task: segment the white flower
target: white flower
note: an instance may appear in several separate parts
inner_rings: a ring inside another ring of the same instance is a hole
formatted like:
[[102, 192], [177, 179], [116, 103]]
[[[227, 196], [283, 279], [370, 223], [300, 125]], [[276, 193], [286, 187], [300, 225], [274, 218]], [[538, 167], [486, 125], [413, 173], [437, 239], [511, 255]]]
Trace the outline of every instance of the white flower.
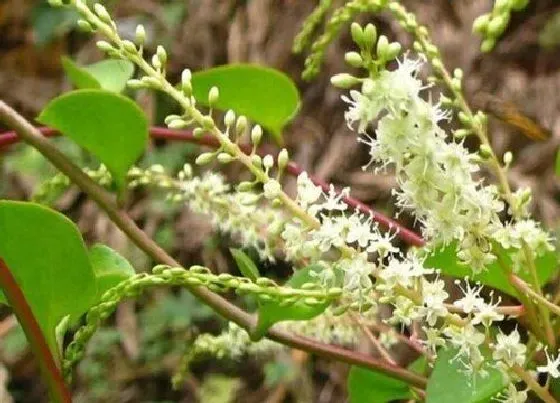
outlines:
[[554, 378], [560, 378], [560, 355], [559, 353], [555, 359], [554, 359], [548, 354], [548, 350], [545, 350], [546, 357], [547, 359], [547, 363], [545, 366], [541, 366], [537, 367], [537, 371], [543, 373], [547, 373]]
[[526, 346], [520, 342], [520, 336], [517, 330], [514, 330], [508, 335], [501, 332], [496, 336], [496, 342], [493, 347], [492, 357], [498, 361], [503, 361], [507, 366], [512, 367], [516, 365], [524, 365], [526, 357]]
[[422, 279], [423, 306], [420, 310], [421, 314], [425, 316], [427, 325], [434, 326], [438, 318], [446, 316], [448, 311], [444, 303], [448, 296], [448, 294], [445, 290], [445, 285], [444, 281], [437, 279], [432, 282], [427, 281], [424, 277]]
[[349, 219], [349, 225], [348, 232], [346, 236], [346, 242], [351, 243], [357, 242], [358, 245], [362, 248], [367, 247], [370, 243], [378, 238], [378, 231], [372, 231], [372, 222], [371, 218], [367, 220], [363, 220], [362, 216], [355, 214], [357, 215], [352, 215]]
[[465, 288], [461, 287], [459, 280], [454, 281], [461, 289], [463, 291], [464, 297], [454, 302], [453, 305], [461, 309], [464, 313], [469, 314], [480, 307], [484, 305], [484, 298], [480, 297], [480, 293], [482, 289], [482, 286], [476, 287], [472, 287], [468, 281], [465, 281]]
[[302, 172], [297, 178], [297, 200], [304, 209], [307, 209], [308, 206], [316, 202], [322, 194], [322, 189], [318, 186], [314, 185], [306, 172]]
[[367, 253], [365, 252], [359, 254], [352, 259], [344, 259], [339, 262], [339, 267], [344, 273], [344, 283], [343, 288], [350, 292], [358, 290], [362, 290], [362, 291], [371, 289], [372, 285], [371, 275], [376, 266], [367, 261]]
[[501, 393], [495, 398], [493, 400], [504, 403], [522, 403], [526, 402], [527, 398], [527, 390], [518, 391], [513, 383], [510, 383], [505, 391]]

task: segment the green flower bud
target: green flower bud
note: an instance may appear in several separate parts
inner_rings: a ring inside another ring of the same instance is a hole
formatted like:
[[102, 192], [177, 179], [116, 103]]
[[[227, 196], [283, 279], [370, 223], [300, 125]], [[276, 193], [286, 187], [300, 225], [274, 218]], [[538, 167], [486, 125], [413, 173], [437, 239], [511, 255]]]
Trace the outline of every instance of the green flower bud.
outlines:
[[493, 154], [492, 150], [489, 145], [485, 144], [481, 144], [479, 149], [479, 153], [482, 158], [486, 159], [490, 158]]
[[494, 47], [496, 43], [496, 40], [493, 38], [487, 38], [485, 39], [484, 39], [481, 45], [481, 51], [485, 53], [487, 53], [491, 51]]
[[198, 165], [205, 165], [209, 163], [214, 159], [215, 155], [215, 154], [211, 152], [208, 152], [206, 153], [201, 154], [196, 158], [195, 163]]
[[473, 32], [480, 34], [484, 34], [488, 29], [488, 25], [490, 21], [491, 15], [489, 14], [484, 14], [479, 16], [474, 20], [472, 28]]
[[278, 181], [271, 179], [265, 183], [263, 187], [265, 199], [266, 197], [269, 201], [270, 200], [274, 199], [279, 196], [282, 190], [280, 183]]
[[226, 153], [219, 153], [217, 157], [217, 159], [220, 163], [224, 164], [232, 162], [234, 159], [230, 154]]
[[511, 1], [512, 0], [496, 0], [494, 6], [494, 10], [497, 14], [501, 14], [508, 11], [510, 7]]
[[471, 131], [467, 129], [457, 129], [459, 130], [455, 130], [453, 133], [454, 138], [458, 140], [462, 139], [471, 134]]
[[248, 124], [247, 119], [245, 116], [242, 115], [238, 117], [236, 124], [236, 133], [238, 136], [242, 135], [245, 131], [247, 127]]
[[503, 161], [506, 166], [508, 166], [512, 163], [513, 157], [513, 153], [512, 155], [511, 151], [507, 151], [503, 156]]
[[351, 35], [353, 40], [359, 47], [363, 47], [364, 45], [364, 35], [363, 31], [361, 27], [358, 23], [354, 22], [351, 25]]
[[224, 119], [224, 124], [228, 127], [232, 126], [235, 122], [236, 118], [234, 111], [230, 109], [230, 110], [227, 111], [225, 116]]
[[261, 167], [262, 163], [262, 161], [261, 157], [257, 154], [253, 154], [252, 156], [251, 154], [251, 160], [253, 165], [257, 167]]
[[518, 11], [522, 10], [528, 6], [529, 0], [510, 0], [510, 3], [513, 10]]
[[262, 138], [263, 131], [260, 125], [256, 125], [252, 128], [251, 133], [251, 141], [253, 145], [258, 146]]
[[400, 54], [401, 50], [401, 44], [397, 42], [393, 42], [391, 43], [390, 43], [388, 48], [387, 51], [387, 59], [390, 60], [394, 59]]
[[219, 89], [215, 86], [213, 86], [210, 90], [208, 94], [208, 98], [209, 106], [213, 108], [218, 101], [219, 99]]
[[114, 50], [113, 46], [109, 43], [105, 41], [97, 41], [96, 44], [97, 48], [104, 52], [108, 52], [112, 50]]
[[389, 44], [387, 37], [385, 35], [381, 35], [378, 40], [377, 45], [376, 51], [378, 59], [383, 60], [388, 60], [387, 55], [388, 48]]
[[214, 126], [214, 121], [212, 117], [207, 115], [202, 118], [202, 126], [203, 128], [208, 130], [213, 128]]
[[352, 87], [359, 83], [360, 83], [360, 79], [357, 78], [347, 73], [340, 73], [332, 77], [330, 81], [332, 85], [338, 88], [347, 89]]
[[367, 24], [363, 32], [365, 34], [363, 35], [364, 41], [364, 45], [367, 50], [371, 50], [373, 47], [376, 41], [377, 37], [377, 32], [376, 27], [372, 24]]
[[345, 55], [345, 61], [351, 66], [357, 68], [359, 68], [363, 66], [363, 60], [361, 56], [358, 52], [347, 52]]
[[53, 7], [60, 7], [64, 5], [65, 4], [61, 1], [63, 0], [48, 0], [48, 4]]
[[158, 71], [162, 69], [162, 63], [157, 54], [154, 54], [152, 57], [152, 66]]
[[105, 7], [101, 4], [100, 3], [96, 3], [95, 5], [94, 3], [94, 11], [103, 22], [107, 23], [111, 22], [111, 18]]
[[168, 59], [167, 54], [167, 53], [164, 47], [160, 45], [158, 45], [157, 48], [156, 53], [159, 59], [164, 66], [166, 64]]
[[137, 53], [137, 49], [135, 44], [132, 42], [128, 40], [124, 40], [122, 43], [123, 49], [127, 52], [133, 54]]
[[509, 14], [503, 14], [495, 17], [489, 22], [488, 27], [488, 34], [493, 37], [497, 37], [501, 35], [504, 31], [509, 21]]
[[280, 169], [284, 169], [287, 164], [289, 161], [289, 156], [288, 151], [284, 148], [283, 148], [278, 155], [278, 160], [277, 158], [278, 166]]
[[172, 120], [167, 124], [170, 129], [182, 129], [188, 126], [188, 123], [182, 119], [176, 119]]
[[135, 38], [137, 45], [142, 46], [144, 45], [146, 38], [146, 32], [144, 26], [140, 24], [136, 27]]
[[81, 19], [77, 21], [77, 23], [79, 30], [85, 33], [90, 33], [94, 32], [94, 30], [91, 24], [88, 22], [84, 20]]
[[195, 138], [199, 138], [203, 136], [206, 131], [203, 129], [199, 127], [198, 127], [193, 130], [193, 135]]

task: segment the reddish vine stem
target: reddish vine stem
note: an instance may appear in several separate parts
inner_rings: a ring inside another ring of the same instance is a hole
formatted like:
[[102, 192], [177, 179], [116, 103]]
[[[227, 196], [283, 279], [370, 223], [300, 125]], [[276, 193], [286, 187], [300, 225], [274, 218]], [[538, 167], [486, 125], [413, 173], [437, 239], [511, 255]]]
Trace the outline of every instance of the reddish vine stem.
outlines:
[[[350, 196], [344, 196], [343, 199], [351, 208], [372, 216], [373, 220], [377, 222], [387, 229], [395, 231], [397, 236], [409, 245], [420, 247], [426, 243], [421, 236], [394, 220], [384, 215], [357, 199]], [[174, 141], [184, 141], [198, 144], [214, 148], [219, 148], [219, 142], [214, 137], [204, 136], [197, 138], [188, 130], [173, 130], [161, 127], [150, 127], [150, 136], [155, 139], [162, 139]], [[17, 143], [19, 139], [15, 132], [11, 131], [12, 132], [0, 133], [0, 151], [5, 147]], [[286, 171], [291, 175], [296, 176], [304, 171], [301, 167], [291, 160], [286, 167]], [[320, 186], [325, 192], [329, 191], [330, 184], [313, 176], [309, 176], [316, 186]], [[53, 137], [59, 135], [57, 131], [50, 128], [42, 127], [37, 129], [46, 137]], [[250, 146], [241, 146], [242, 150], [248, 154], [251, 150]]]
[[32, 351], [39, 364], [40, 371], [48, 386], [50, 397], [54, 401], [58, 403], [72, 403], [72, 398], [70, 392], [65, 384], [61, 373], [57, 365], [42, 331], [24, 295], [7, 265], [4, 260], [0, 257], [0, 285], [7, 299], [24, 331]]
[[[73, 163], [42, 135], [40, 131], [5, 103], [0, 100], [0, 120], [13, 129], [21, 139], [35, 148], [61, 172], [77, 185], [95, 202], [105, 211], [110, 218], [129, 238], [134, 243], [155, 261], [167, 265], [180, 267], [181, 265], [142, 231], [128, 215], [117, 207], [114, 197], [90, 178], [77, 166]], [[427, 384], [427, 379], [404, 368], [389, 365], [382, 361], [360, 353], [285, 332], [273, 327], [267, 332], [266, 337], [287, 346], [319, 355], [323, 357], [374, 370], [420, 388], [425, 388]], [[218, 314], [244, 328], [249, 332], [256, 326], [256, 320], [255, 316], [246, 312], [222, 297], [205, 288], [192, 286], [187, 289], [205, 304], [212, 308]]]

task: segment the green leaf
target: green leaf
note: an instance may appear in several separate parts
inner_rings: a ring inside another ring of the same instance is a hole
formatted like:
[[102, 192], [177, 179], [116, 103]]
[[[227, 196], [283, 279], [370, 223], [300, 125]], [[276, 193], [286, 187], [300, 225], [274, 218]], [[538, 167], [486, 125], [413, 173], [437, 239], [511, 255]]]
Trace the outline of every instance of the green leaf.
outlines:
[[412, 398], [412, 394], [409, 387], [406, 383], [377, 372], [366, 369], [356, 366], [352, 366], [347, 381], [347, 387], [349, 395], [349, 399], [351, 403], [361, 403], [365, 402], [372, 403], [385, 403], [395, 400]]
[[255, 65], [233, 64], [210, 69], [195, 73], [192, 75], [193, 95], [200, 104], [208, 105], [208, 92], [214, 86], [219, 87], [220, 95], [216, 107], [223, 110], [232, 109], [237, 113], [244, 115], [271, 131], [277, 142], [282, 143], [281, 133], [283, 128], [295, 115], [300, 105], [300, 98], [297, 88], [292, 80], [286, 74], [274, 69]]
[[555, 171], [556, 175], [560, 176], [560, 150], [557, 152], [555, 166]]
[[134, 73], [134, 65], [130, 61], [113, 59], [105, 60], [86, 66], [80, 66], [68, 57], [62, 56], [62, 65], [69, 78], [78, 89], [103, 89], [118, 93], [122, 92], [126, 87], [127, 81], [131, 78]]
[[456, 354], [456, 350], [452, 349], [441, 349], [438, 353], [438, 357], [435, 364], [434, 369], [428, 381], [426, 403], [482, 403], [491, 402], [492, 397], [498, 393], [506, 386], [501, 374], [497, 369], [489, 367], [485, 368], [488, 372], [487, 376], [483, 377], [479, 375], [474, 378], [470, 375], [466, 374], [462, 365], [459, 359], [453, 359]]
[[260, 275], [258, 268], [248, 255], [243, 252], [242, 250], [238, 249], [230, 248], [230, 252], [231, 252], [233, 256], [238, 268], [244, 276], [250, 279], [254, 282]]
[[96, 244], [89, 250], [89, 259], [96, 278], [97, 288], [97, 294], [96, 301], [99, 301], [102, 295], [108, 290], [119, 284], [121, 282], [135, 275], [135, 270], [127, 260], [111, 248], [101, 244]]
[[48, 44], [58, 37], [64, 35], [75, 27], [80, 15], [74, 10], [69, 8], [61, 9], [57, 7], [51, 7], [45, 0], [34, 7], [31, 13], [31, 24], [33, 28], [33, 38], [35, 43], [40, 46], [44, 46]]
[[[93, 304], [96, 293], [95, 279], [81, 235], [73, 222], [61, 214], [38, 204], [9, 201], [0, 201], [0, 254], [15, 277], [31, 308], [52, 350], [56, 352], [56, 342], [55, 329], [63, 318], [69, 314], [71, 320], [76, 319]], [[5, 303], [3, 294], [0, 300]]]
[[[288, 320], [298, 321], [301, 320], [308, 320], [323, 313], [330, 304], [329, 302], [311, 306], [299, 301], [291, 305], [285, 306], [281, 306], [279, 302], [273, 301], [259, 304], [257, 325], [251, 337], [254, 341], [262, 338], [268, 329], [277, 322]], [[322, 270], [322, 266], [318, 265], [311, 265], [301, 269], [297, 270], [286, 283], [287, 287], [298, 288], [307, 283], [316, 283], [316, 278], [311, 275], [311, 271], [318, 271]]]
[[74, 91], [63, 95], [51, 101], [41, 113], [37, 121], [57, 129], [62, 133], [90, 152], [108, 167], [119, 189], [124, 189], [126, 175], [129, 169], [140, 156], [146, 147], [148, 136], [148, 126], [146, 118], [141, 109], [131, 100], [123, 96], [107, 91], [90, 89]]
[[[434, 251], [425, 261], [425, 267], [429, 267], [441, 270], [442, 273], [453, 277], [462, 278], [468, 276], [473, 281], [480, 281], [480, 283], [500, 290], [510, 295], [517, 297], [517, 292], [510, 284], [503, 270], [497, 262], [491, 264], [480, 274], [474, 275], [469, 267], [460, 263], [456, 256], [455, 244], [450, 244], [448, 247]], [[538, 274], [541, 284], [545, 284], [552, 276], [557, 268], [557, 258], [556, 254], [553, 250], [536, 259]], [[520, 272], [519, 276], [530, 283], [531, 279], [527, 272]], [[507, 264], [511, 267], [511, 260], [510, 255], [506, 253], [505, 259]]]

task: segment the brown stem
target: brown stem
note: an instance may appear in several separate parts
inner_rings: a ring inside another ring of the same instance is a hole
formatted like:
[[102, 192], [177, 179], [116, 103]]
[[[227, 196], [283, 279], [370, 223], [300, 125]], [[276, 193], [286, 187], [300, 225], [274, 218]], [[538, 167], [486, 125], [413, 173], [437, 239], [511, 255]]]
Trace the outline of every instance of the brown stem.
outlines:
[[43, 378], [48, 386], [50, 398], [59, 403], [71, 403], [72, 399], [71, 395], [65, 384], [60, 371], [57, 365], [43, 333], [23, 293], [10, 270], [4, 260], [0, 257], [0, 285], [7, 299], [24, 331], [32, 351], [39, 364], [39, 367]]
[[[181, 266], [175, 259], [170, 256], [142, 231], [126, 213], [116, 207], [114, 198], [85, 174], [54, 146], [32, 125], [4, 102], [0, 101], [0, 119], [15, 131], [21, 139], [35, 148], [60, 171], [69, 177], [71, 181], [77, 185], [104, 210], [115, 224], [141, 249], [155, 261], [172, 266]], [[329, 345], [281, 331], [273, 327], [268, 332], [266, 336], [270, 339], [294, 348], [317, 354], [321, 356], [374, 370], [424, 389], [427, 383], [425, 378], [405, 369], [387, 364], [382, 361], [351, 351], [338, 347]], [[255, 317], [239, 308], [220, 296], [204, 288], [190, 286], [189, 291], [195, 296], [222, 316], [249, 331], [255, 327], [256, 323]]]

